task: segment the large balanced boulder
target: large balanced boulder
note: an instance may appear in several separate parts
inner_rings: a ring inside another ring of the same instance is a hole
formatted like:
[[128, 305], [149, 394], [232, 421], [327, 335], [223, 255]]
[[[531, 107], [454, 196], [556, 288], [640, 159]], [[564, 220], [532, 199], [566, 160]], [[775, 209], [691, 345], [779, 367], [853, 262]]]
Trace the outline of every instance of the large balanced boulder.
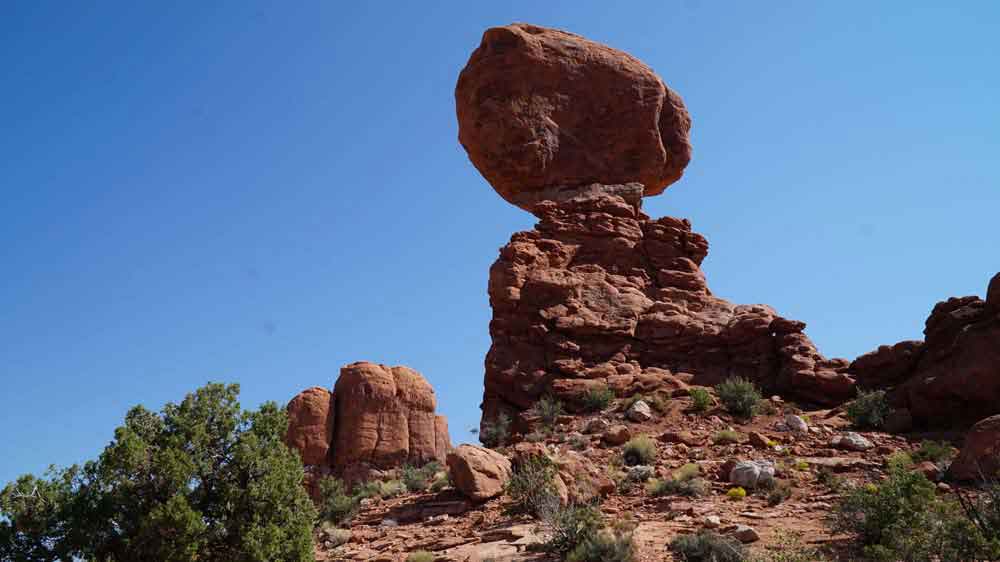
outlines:
[[410, 368], [401, 366], [390, 367], [368, 362], [357, 362], [343, 367], [334, 389], [337, 407], [337, 428], [335, 446], [335, 466], [339, 471], [358, 463], [382, 469], [395, 467], [405, 464], [422, 464], [434, 460], [443, 461], [447, 452], [447, 431], [444, 419], [435, 414], [436, 402], [434, 390], [421, 374]]
[[483, 501], [500, 495], [510, 478], [512, 469], [510, 461], [503, 455], [493, 450], [483, 447], [473, 445], [463, 444], [452, 450], [447, 456], [446, 460], [450, 475], [455, 487], [467, 497], [475, 501]]
[[949, 467], [948, 477], [957, 480], [974, 480], [995, 478], [1000, 470], [1000, 415], [995, 415], [982, 420], [975, 424], [966, 435], [964, 443], [958, 456]]
[[299, 452], [304, 465], [323, 465], [329, 462], [328, 454], [334, 438], [334, 396], [331, 391], [320, 387], [312, 387], [301, 392], [290, 401], [286, 409], [289, 422], [285, 440], [286, 444]]
[[533, 231], [515, 233], [491, 268], [488, 287], [493, 316], [489, 328], [493, 342], [485, 361], [484, 428], [502, 415], [512, 420], [515, 435], [530, 430], [526, 413], [541, 396], [552, 395], [570, 411], [583, 411], [588, 393], [608, 388], [620, 396], [684, 393], [687, 385], [712, 386], [735, 374], [753, 380], [763, 390], [823, 404], [838, 404], [856, 395], [854, 382], [845, 372], [849, 362], [824, 358], [805, 334], [805, 323], [784, 318], [767, 305], [738, 305], [712, 295], [700, 266], [708, 252], [708, 243], [686, 220], [669, 217], [652, 219], [640, 211], [642, 188], [634, 184], [623, 186], [592, 185], [566, 200], [541, 202], [534, 209], [540, 220]]
[[[460, 141], [475, 166], [504, 199], [529, 211], [541, 200], [552, 199], [552, 188], [575, 187], [596, 182], [606, 184], [642, 183], [645, 195], [655, 195], [680, 178], [692, 155], [688, 137], [691, 121], [682, 101], [648, 66], [626, 53], [566, 32], [527, 24], [514, 24], [488, 29], [459, 76], [455, 92]], [[538, 196], [548, 189], [551, 195]]]

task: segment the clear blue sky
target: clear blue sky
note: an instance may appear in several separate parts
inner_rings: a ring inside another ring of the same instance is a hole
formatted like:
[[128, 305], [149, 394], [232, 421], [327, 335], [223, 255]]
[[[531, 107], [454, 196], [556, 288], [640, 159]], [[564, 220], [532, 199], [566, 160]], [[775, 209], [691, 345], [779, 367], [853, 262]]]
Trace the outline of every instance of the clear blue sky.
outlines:
[[211, 380], [241, 383], [245, 407], [272, 399], [283, 403], [303, 387], [333, 384], [340, 365], [360, 359], [416, 367], [434, 384], [456, 441], [472, 439], [467, 430], [477, 422], [490, 313], [486, 291], [488, 268], [511, 233], [534, 224], [531, 216], [507, 204], [486, 185], [458, 145], [452, 88], [485, 27], [521, 21], [564, 28], [631, 52], [651, 65], [684, 97], [693, 117], [694, 158], [683, 180], [645, 205], [648, 214], [686, 216], [713, 244], [705, 268], [714, 292], [739, 303], [770, 303], [786, 316], [809, 322], [808, 332], [827, 355], [851, 358], [880, 344], [919, 336], [932, 304], [950, 295], [983, 294], [989, 277], [1000, 268], [1000, 135], [999, 4], [963, 1], [960, 8], [932, 2], [637, 2], [619, 6], [606, 2], [308, 2], [24, 2], [0, 5], [0, 410], [0, 482], [53, 463], [64, 465], [96, 456], [132, 404], [158, 407]]

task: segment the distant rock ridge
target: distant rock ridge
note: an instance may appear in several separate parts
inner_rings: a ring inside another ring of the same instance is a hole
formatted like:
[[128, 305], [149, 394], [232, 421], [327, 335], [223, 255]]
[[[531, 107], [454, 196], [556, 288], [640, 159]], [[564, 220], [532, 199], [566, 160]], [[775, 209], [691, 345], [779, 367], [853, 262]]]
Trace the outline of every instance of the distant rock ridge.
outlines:
[[1000, 413], [1000, 272], [989, 283], [985, 300], [977, 296], [956, 297], [936, 304], [926, 322], [923, 341], [904, 341], [891, 346], [883, 346], [856, 359], [848, 370], [862, 387], [887, 389], [894, 406], [908, 411], [916, 425], [925, 427], [968, 426], [984, 418]]
[[370, 474], [408, 464], [419, 465], [435, 460], [443, 462], [451, 448], [446, 417], [436, 414], [435, 392], [423, 376], [415, 370], [401, 366], [392, 367], [368, 362], [356, 362], [343, 367], [333, 390], [317, 387], [306, 389], [293, 398], [287, 405], [289, 424], [285, 440], [289, 446], [299, 451], [313, 487], [324, 474], [338, 474], [350, 481], [366, 480]]
[[708, 252], [708, 240], [691, 230], [688, 220], [669, 217], [652, 219], [641, 211], [642, 184], [610, 185], [593, 184], [574, 190], [561, 190], [558, 201], [539, 201], [532, 210], [540, 220], [533, 230], [515, 233], [489, 271], [489, 295], [494, 314], [489, 328], [493, 343], [486, 358], [483, 424], [492, 423], [502, 412], [526, 428], [525, 412], [543, 395], [552, 395], [572, 409], [578, 409], [589, 391], [607, 387], [619, 395], [656, 391], [681, 392], [688, 384], [711, 385], [736, 375], [753, 380], [765, 390], [821, 404], [838, 404], [854, 396], [854, 380], [847, 374], [848, 360], [824, 358], [805, 334], [803, 322], [784, 318], [767, 305], [736, 305], [712, 295], [700, 266]]

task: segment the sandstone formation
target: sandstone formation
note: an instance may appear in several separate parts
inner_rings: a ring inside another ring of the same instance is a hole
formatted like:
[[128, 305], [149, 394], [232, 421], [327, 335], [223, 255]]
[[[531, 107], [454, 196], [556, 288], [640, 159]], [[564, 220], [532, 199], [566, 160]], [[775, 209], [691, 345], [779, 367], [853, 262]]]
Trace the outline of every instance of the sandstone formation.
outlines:
[[465, 496], [475, 501], [484, 501], [501, 494], [511, 475], [511, 463], [505, 456], [488, 448], [472, 445], [461, 445], [447, 454], [447, 463], [452, 480], [456, 488], [462, 492]]
[[854, 395], [854, 381], [845, 373], [849, 362], [824, 358], [804, 333], [805, 323], [783, 318], [767, 305], [736, 305], [712, 295], [700, 266], [708, 251], [708, 240], [691, 230], [688, 220], [666, 217], [653, 220], [641, 212], [642, 184], [585, 186], [559, 202], [543, 201], [533, 208], [540, 221], [534, 230], [514, 234], [490, 270], [489, 294], [494, 316], [489, 327], [493, 342], [486, 359], [483, 421], [488, 424], [502, 412], [515, 420], [541, 396], [552, 394], [573, 410], [589, 391], [607, 386], [621, 396], [663, 388], [670, 396], [686, 392], [686, 384], [712, 385], [734, 375], [752, 379], [768, 392], [778, 392], [823, 404], [838, 404]]
[[950, 466], [948, 472], [948, 477], [957, 480], [976, 480], [995, 477], [1000, 469], [1000, 415], [995, 415], [982, 420], [975, 424], [968, 432], [965, 437], [965, 441], [960, 453]]
[[917, 426], [967, 426], [985, 417], [1000, 413], [1000, 273], [990, 281], [986, 301], [976, 296], [953, 298], [936, 304], [926, 322], [924, 342], [910, 341], [882, 347], [855, 360], [848, 369], [861, 386], [888, 389], [894, 406], [907, 411]]
[[692, 155], [688, 137], [691, 122], [682, 100], [645, 64], [625, 53], [567, 32], [525, 24], [515, 24], [488, 29], [459, 77], [455, 93], [460, 141], [475, 166], [505, 200], [530, 211], [539, 200], [554, 199], [552, 194], [560, 188], [572, 188], [596, 182], [607, 184], [641, 183], [647, 195], [655, 195], [680, 178]]
[[450, 447], [446, 418], [436, 414], [436, 399], [433, 389], [422, 375], [408, 367], [392, 367], [366, 362], [357, 362], [343, 367], [333, 392], [317, 387], [305, 390], [291, 400], [287, 407], [289, 423], [285, 441], [291, 447], [299, 451], [312, 484], [321, 476], [332, 473], [340, 475], [349, 481], [364, 480], [369, 473], [398, 467], [404, 464], [420, 465], [433, 460], [443, 461]]

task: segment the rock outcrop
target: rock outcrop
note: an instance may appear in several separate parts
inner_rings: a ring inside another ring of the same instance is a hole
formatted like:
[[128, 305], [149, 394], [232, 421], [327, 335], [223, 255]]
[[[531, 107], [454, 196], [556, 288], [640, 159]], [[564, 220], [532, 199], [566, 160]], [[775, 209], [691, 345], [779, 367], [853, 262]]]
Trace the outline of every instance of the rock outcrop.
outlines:
[[433, 460], [444, 461], [450, 446], [446, 418], [435, 413], [436, 401], [434, 390], [421, 374], [407, 367], [393, 367], [367, 362], [356, 362], [343, 367], [333, 392], [317, 387], [305, 390], [291, 400], [287, 407], [289, 423], [285, 443], [298, 450], [309, 475], [339, 474], [351, 481], [362, 480], [371, 472], [394, 468], [406, 464], [420, 465]]
[[889, 389], [893, 406], [908, 411], [917, 426], [927, 427], [968, 426], [986, 417], [1000, 413], [1000, 273], [990, 281], [986, 301], [976, 296], [953, 298], [936, 304], [926, 322], [924, 342], [910, 341], [884, 347], [860, 357], [851, 364], [849, 371], [862, 386]]
[[948, 471], [948, 478], [956, 480], [977, 480], [994, 478], [1000, 470], [1000, 415], [995, 415], [982, 420], [975, 424], [966, 434], [964, 443], [959, 455], [951, 464]]
[[567, 32], [525, 24], [516, 24], [488, 29], [459, 77], [455, 93], [460, 141], [476, 167], [504, 199], [530, 211], [536, 202], [553, 197], [537, 193], [555, 188], [576, 187], [596, 182], [608, 184], [642, 183], [647, 195], [655, 195], [680, 178], [692, 155], [688, 137], [691, 122], [682, 100], [646, 65], [625, 53]]
[[712, 295], [700, 266], [708, 251], [708, 240], [691, 230], [689, 221], [670, 217], [651, 219], [641, 211], [642, 184], [604, 186], [595, 184], [574, 191], [564, 190], [562, 201], [542, 201], [532, 209], [540, 221], [534, 230], [514, 234], [490, 270], [489, 293], [494, 315], [489, 327], [493, 342], [486, 359], [483, 421], [488, 424], [502, 412], [515, 420], [542, 395], [552, 394], [573, 410], [592, 389], [607, 387], [622, 395], [666, 389], [671, 393], [689, 384], [712, 385], [734, 375], [750, 378], [765, 389], [824, 404], [840, 403], [854, 395], [854, 381], [845, 374], [849, 362], [823, 358], [803, 331], [806, 324], [783, 318], [767, 305], [736, 305]]

